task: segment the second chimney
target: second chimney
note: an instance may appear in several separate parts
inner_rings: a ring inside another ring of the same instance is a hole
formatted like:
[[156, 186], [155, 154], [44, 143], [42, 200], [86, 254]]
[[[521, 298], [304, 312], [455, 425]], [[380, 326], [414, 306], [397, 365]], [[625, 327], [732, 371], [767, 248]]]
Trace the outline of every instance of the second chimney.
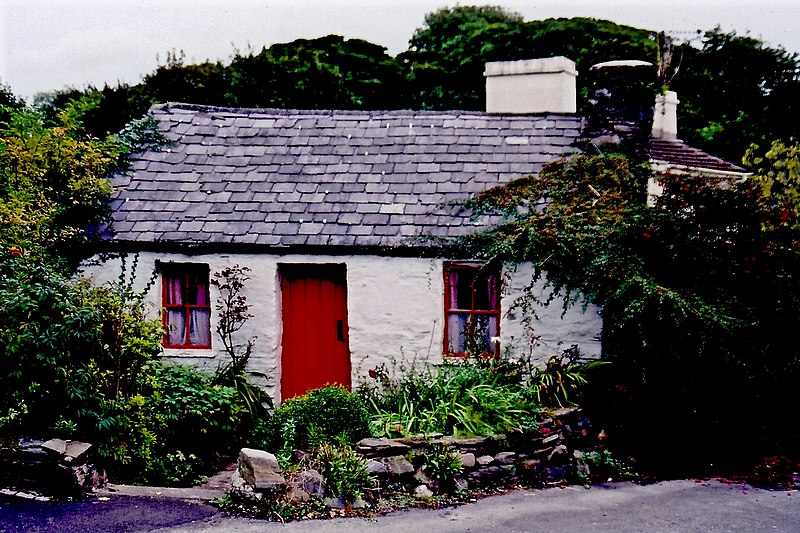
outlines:
[[486, 64], [484, 76], [486, 77], [486, 109], [487, 113], [522, 114], [545, 113], [576, 113], [576, 79], [577, 73], [574, 62], [562, 56], [548, 58], [501, 62], [491, 62]]
[[679, 103], [676, 91], [667, 91], [662, 95], [657, 95], [655, 99], [654, 116], [652, 132], [652, 137], [665, 140], [677, 140], [677, 107]]

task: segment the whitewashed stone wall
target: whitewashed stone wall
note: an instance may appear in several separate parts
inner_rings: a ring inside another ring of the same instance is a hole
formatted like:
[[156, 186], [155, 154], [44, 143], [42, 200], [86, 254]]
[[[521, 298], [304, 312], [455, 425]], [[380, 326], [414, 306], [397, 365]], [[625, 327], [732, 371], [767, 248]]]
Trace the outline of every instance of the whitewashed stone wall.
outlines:
[[[212, 274], [234, 264], [250, 268], [250, 281], [246, 284], [245, 293], [254, 316], [240, 333], [242, 342], [252, 335], [257, 337], [249, 369], [272, 377], [265, 387], [276, 399], [280, 398], [280, 362], [281, 330], [279, 265], [292, 263], [321, 264], [346, 264], [349, 336], [354, 385], [363, 380], [368, 370], [382, 363], [390, 365], [417, 360], [442, 361], [444, 288], [443, 270], [445, 261], [440, 259], [382, 257], [365, 255], [349, 256], [238, 254], [183, 255], [144, 252], [139, 254], [136, 285], [142, 290], [156, 267], [156, 261], [207, 264]], [[598, 309], [592, 305], [584, 314], [579, 307], [571, 308], [564, 317], [559, 303], [537, 310], [539, 318], [528, 325], [513, 304], [530, 282], [530, 268], [523, 265], [506, 273], [502, 302], [501, 349], [513, 355], [531, 355], [533, 360], [542, 362], [548, 357], [576, 343], [587, 356], [599, 355], [601, 323]], [[192, 364], [213, 372], [221, 361], [221, 344], [214, 334], [217, 315], [213, 307], [218, 295], [212, 285], [210, 297], [212, 302], [212, 350], [165, 350], [165, 355], [178, 363]], [[121, 261], [114, 259], [98, 265], [85, 268], [82, 274], [101, 284], [118, 279]], [[148, 294], [152, 315], [158, 317], [161, 297], [161, 285], [158, 279]]]

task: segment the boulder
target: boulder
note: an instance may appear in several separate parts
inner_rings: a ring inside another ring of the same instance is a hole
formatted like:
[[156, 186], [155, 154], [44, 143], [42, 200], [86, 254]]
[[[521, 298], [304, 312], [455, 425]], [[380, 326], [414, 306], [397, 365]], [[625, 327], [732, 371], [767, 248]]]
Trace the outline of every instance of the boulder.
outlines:
[[387, 468], [388, 474], [395, 476], [409, 475], [415, 472], [414, 466], [403, 456], [394, 456], [390, 457], [386, 457], [383, 461]]
[[301, 484], [302, 488], [311, 496], [317, 499], [323, 499], [325, 495], [325, 483], [323, 477], [317, 470], [311, 469], [300, 473], [295, 477], [295, 481]]
[[256, 490], [262, 491], [267, 490], [283, 490], [286, 486], [286, 481], [281, 474], [281, 470], [276, 457], [272, 454], [266, 451], [248, 448], [242, 448], [238, 460], [238, 469], [242, 478]]

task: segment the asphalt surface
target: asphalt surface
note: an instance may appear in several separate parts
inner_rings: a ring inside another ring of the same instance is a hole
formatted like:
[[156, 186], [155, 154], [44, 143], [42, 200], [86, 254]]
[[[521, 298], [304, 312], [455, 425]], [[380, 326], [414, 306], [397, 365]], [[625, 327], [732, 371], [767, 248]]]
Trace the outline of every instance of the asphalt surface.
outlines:
[[800, 533], [800, 492], [766, 491], [739, 484], [728, 484], [715, 481], [698, 482], [687, 480], [666, 482], [645, 486], [624, 483], [595, 487], [589, 490], [580, 487], [540, 490], [519, 490], [456, 507], [437, 510], [412, 509], [370, 519], [356, 518], [297, 522], [284, 524], [229, 517], [204, 504], [159, 498], [113, 496], [107, 501], [91, 501], [60, 505], [0, 500], [0, 531], [95, 532], [116, 531], [174, 533], [192, 533], [321, 532], [345, 531], [349, 533], [372, 532], [536, 532], [697, 532], [710, 531], [756, 532], [760, 531]]

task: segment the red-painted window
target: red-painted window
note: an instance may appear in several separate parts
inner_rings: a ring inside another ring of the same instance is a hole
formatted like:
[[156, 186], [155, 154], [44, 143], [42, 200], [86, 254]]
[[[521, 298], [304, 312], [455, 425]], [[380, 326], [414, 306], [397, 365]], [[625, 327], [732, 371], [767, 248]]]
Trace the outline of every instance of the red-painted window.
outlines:
[[163, 320], [165, 329], [164, 348], [211, 348], [209, 284], [209, 270], [206, 265], [190, 264], [161, 264]]
[[445, 266], [445, 319], [444, 352], [450, 355], [474, 355], [497, 354], [499, 349], [500, 299], [500, 277], [496, 270], [474, 264], [450, 264]]

